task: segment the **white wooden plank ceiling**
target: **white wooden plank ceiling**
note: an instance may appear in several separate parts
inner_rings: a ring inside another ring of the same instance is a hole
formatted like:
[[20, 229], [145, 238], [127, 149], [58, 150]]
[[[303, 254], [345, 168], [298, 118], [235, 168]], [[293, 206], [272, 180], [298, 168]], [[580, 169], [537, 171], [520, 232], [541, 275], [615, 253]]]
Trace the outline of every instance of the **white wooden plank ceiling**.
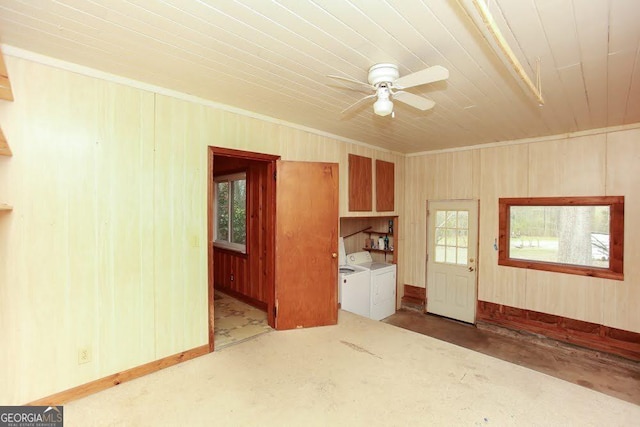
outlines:
[[[409, 153], [572, 132], [640, 122], [640, 0], [489, 0], [488, 5], [505, 38], [534, 82], [536, 62], [540, 57], [542, 90], [546, 103], [541, 107], [523, 89], [492, 49], [457, 0], [237, 0], [0, 0], [0, 42], [9, 45], [280, 119], [396, 151]], [[372, 100], [342, 117], [340, 112], [366, 94], [325, 77], [333, 73], [366, 82], [368, 67], [379, 62], [397, 63], [402, 76], [437, 64], [450, 69], [449, 80], [413, 88], [410, 92], [435, 100], [435, 108], [425, 113], [395, 101], [395, 118], [373, 115]]]

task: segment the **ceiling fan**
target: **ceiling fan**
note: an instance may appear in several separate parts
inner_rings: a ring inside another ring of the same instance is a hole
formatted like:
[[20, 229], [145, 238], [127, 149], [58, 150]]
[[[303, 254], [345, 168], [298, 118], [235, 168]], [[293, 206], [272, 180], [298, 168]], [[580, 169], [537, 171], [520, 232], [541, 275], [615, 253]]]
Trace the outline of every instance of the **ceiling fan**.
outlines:
[[393, 103], [391, 99], [399, 101], [423, 111], [433, 108], [435, 102], [403, 90], [405, 89], [447, 79], [450, 71], [441, 66], [433, 66], [411, 74], [400, 77], [397, 65], [388, 63], [382, 63], [371, 66], [368, 73], [368, 83], [337, 75], [327, 75], [331, 78], [355, 83], [375, 92], [359, 100], [342, 111], [343, 114], [368, 99], [378, 97], [373, 105], [374, 113], [380, 116], [393, 115]]

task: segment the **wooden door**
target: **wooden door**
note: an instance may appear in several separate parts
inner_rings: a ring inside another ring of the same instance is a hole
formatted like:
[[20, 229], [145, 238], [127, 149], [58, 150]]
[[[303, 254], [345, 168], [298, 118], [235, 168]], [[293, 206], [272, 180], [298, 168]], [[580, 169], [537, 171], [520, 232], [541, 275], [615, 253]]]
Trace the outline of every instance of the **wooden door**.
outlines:
[[427, 273], [427, 311], [436, 314], [470, 323], [475, 323], [476, 297], [476, 263], [478, 224], [478, 202], [473, 200], [457, 201], [446, 201], [430, 202], [428, 209], [428, 250]]
[[298, 162], [278, 161], [276, 167], [277, 171], [276, 192], [275, 277], [276, 318], [275, 323], [277, 330], [337, 324], [338, 236], [339, 199], [338, 194], [338, 165], [333, 163]]

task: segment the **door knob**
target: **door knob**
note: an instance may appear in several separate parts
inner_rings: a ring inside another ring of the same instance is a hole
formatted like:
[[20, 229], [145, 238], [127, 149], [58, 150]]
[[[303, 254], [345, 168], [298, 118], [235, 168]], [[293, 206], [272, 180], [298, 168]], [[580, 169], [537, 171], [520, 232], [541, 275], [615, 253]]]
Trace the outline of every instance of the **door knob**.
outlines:
[[470, 266], [469, 265], [468, 270], [469, 272], [473, 272], [474, 271], [474, 267]]
[[338, 254], [334, 252], [333, 254], [332, 252], [332, 258], [337, 258]]

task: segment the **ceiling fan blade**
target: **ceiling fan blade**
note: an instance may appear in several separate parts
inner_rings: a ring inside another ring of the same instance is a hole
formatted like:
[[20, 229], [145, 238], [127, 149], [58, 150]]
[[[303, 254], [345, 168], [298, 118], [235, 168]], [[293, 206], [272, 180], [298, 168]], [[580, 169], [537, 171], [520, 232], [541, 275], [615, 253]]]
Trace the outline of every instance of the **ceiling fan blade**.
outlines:
[[345, 115], [344, 114], [360, 105], [366, 100], [373, 98], [377, 96], [377, 94], [371, 94], [360, 99], [343, 110], [341, 111], [341, 115]]
[[359, 85], [364, 87], [368, 89], [369, 90], [373, 90], [372, 86], [364, 82], [363, 82], [353, 79], [346, 77], [335, 75], [327, 75], [327, 77], [334, 79], [345, 81]]
[[447, 79], [449, 76], [449, 72], [446, 68], [439, 66], [433, 66], [417, 72], [400, 77], [393, 84], [395, 88], [402, 89], [408, 88], [434, 82]]
[[411, 93], [402, 91], [398, 91], [393, 94], [393, 99], [400, 101], [406, 104], [423, 111], [428, 110], [434, 107], [435, 102], [429, 99], [421, 97]]

